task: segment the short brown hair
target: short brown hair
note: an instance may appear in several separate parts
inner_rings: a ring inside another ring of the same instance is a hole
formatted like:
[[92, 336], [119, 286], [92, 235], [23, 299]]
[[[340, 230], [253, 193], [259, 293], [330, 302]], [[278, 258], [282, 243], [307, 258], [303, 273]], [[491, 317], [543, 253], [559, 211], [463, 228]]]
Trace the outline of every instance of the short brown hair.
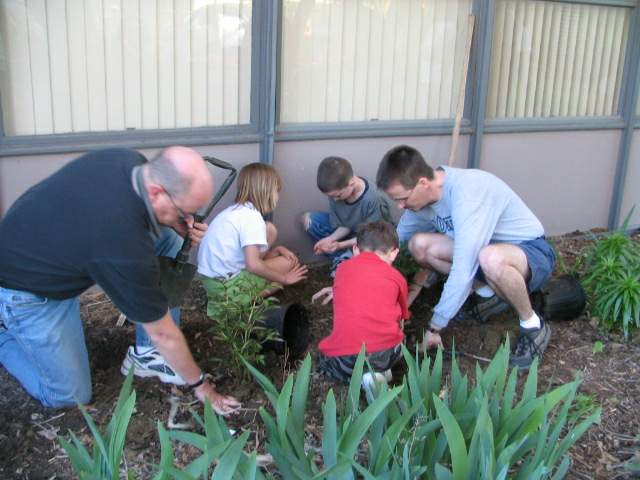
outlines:
[[342, 189], [346, 187], [354, 174], [351, 164], [344, 158], [332, 156], [322, 160], [317, 171], [317, 185], [320, 191], [324, 193]]
[[357, 244], [360, 250], [367, 251], [377, 251], [385, 253], [391, 250], [399, 247], [399, 240], [396, 230], [393, 225], [385, 221], [377, 221], [364, 224], [359, 227], [357, 233]]
[[276, 208], [276, 201], [274, 192], [279, 192], [282, 188], [282, 180], [275, 168], [269, 165], [255, 162], [247, 165], [242, 168], [239, 173], [237, 183], [237, 191], [235, 199], [235, 203], [242, 204], [250, 201], [256, 209], [263, 215], [270, 213]]
[[405, 188], [409, 189], [414, 188], [420, 178], [425, 177], [431, 181], [434, 177], [434, 173], [432, 168], [426, 162], [422, 155], [415, 148], [405, 145], [401, 145], [393, 148], [387, 152], [381, 161], [377, 171], [376, 182], [378, 188], [382, 190], [386, 190], [394, 184], [399, 183]]

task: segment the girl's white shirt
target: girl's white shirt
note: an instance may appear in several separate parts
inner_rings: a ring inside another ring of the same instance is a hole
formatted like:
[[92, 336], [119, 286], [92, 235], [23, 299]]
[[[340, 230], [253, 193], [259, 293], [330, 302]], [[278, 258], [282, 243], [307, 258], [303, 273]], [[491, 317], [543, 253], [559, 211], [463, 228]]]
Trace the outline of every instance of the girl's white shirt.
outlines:
[[237, 274], [246, 267], [243, 247], [256, 244], [262, 252], [267, 249], [267, 243], [266, 224], [260, 212], [249, 202], [242, 204], [233, 204], [218, 214], [211, 223], [199, 247], [198, 256], [198, 273], [211, 278], [229, 278]]

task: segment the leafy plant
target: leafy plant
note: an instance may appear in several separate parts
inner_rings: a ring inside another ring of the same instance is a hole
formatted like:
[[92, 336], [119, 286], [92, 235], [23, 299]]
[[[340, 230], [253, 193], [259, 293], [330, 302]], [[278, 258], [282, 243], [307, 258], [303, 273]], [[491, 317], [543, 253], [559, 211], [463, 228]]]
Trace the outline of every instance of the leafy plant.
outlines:
[[583, 279], [583, 284], [589, 296], [592, 312], [599, 320], [601, 325], [610, 330], [622, 330], [626, 339], [632, 330], [640, 327], [640, 259], [640, 244], [634, 241], [624, 233], [632, 213], [632, 209], [622, 227], [622, 231], [616, 231], [598, 240], [588, 249], [585, 262], [586, 266], [586, 273]]
[[406, 242], [400, 245], [399, 253], [396, 258], [394, 262], [394, 267], [408, 279], [410, 279], [419, 271], [421, 267], [416, 263], [411, 254], [409, 250]]
[[224, 282], [208, 279], [203, 281], [208, 297], [207, 315], [211, 318], [214, 324], [211, 330], [215, 338], [228, 345], [231, 351], [230, 366], [235, 373], [246, 378], [248, 374], [243, 365], [243, 359], [255, 365], [264, 365], [264, 355], [262, 351], [262, 344], [267, 341], [279, 339], [278, 333], [274, 330], [264, 326], [263, 321], [266, 311], [274, 306], [278, 302], [274, 297], [264, 298], [261, 294], [264, 289], [264, 281], [252, 275], [240, 275]]
[[604, 346], [603, 342], [599, 341], [596, 341], [593, 346], [592, 351], [592, 352], [594, 355], [600, 353], [602, 353], [604, 350]]
[[[212, 479], [265, 479], [264, 475], [260, 471], [257, 464], [257, 454], [254, 450], [250, 455], [243, 451], [251, 432], [245, 431], [236, 440], [232, 437], [226, 424], [222, 418], [216, 415], [208, 402], [204, 406], [204, 420], [195, 412], [191, 413], [204, 431], [204, 435], [179, 430], [167, 431], [162, 424], [158, 421], [158, 430], [160, 439], [161, 451], [160, 473], [153, 480], [166, 480], [170, 478], [181, 480]], [[172, 440], [191, 445], [203, 453], [180, 470], [176, 468], [172, 445]]]
[[432, 367], [429, 356], [421, 360], [404, 349], [408, 370], [402, 385], [389, 389], [384, 384], [376, 397], [367, 394], [368, 406], [360, 410], [360, 385], [364, 363], [364, 352], [358, 358], [346, 398], [339, 408], [332, 390], [328, 393], [323, 406], [323, 433], [318, 446], [305, 443], [304, 416], [311, 365], [309, 356], [296, 376], [290, 375], [280, 392], [256, 369], [247, 365], [269, 398], [275, 414], [260, 410], [267, 432], [267, 447], [283, 477], [294, 479], [327, 478], [337, 479], [414, 478], [421, 476], [440, 479], [503, 479], [517, 471], [515, 478], [563, 478], [571, 464], [567, 451], [600, 415], [600, 408], [586, 408], [579, 422], [570, 425], [568, 417], [580, 383], [579, 379], [542, 394], [537, 395], [537, 361], [532, 365], [520, 397], [516, 394], [517, 370], [508, 371], [509, 344], [502, 346], [486, 370], [476, 366], [474, 388], [460, 371], [454, 356], [452, 361], [451, 386], [442, 388], [442, 350], [438, 351]]
[[[93, 436], [93, 448], [91, 454], [73, 432], [70, 431], [71, 442], [59, 436], [59, 442], [68, 455], [72, 465], [80, 479], [87, 479], [116, 480], [120, 478], [120, 466], [122, 459], [127, 431], [136, 400], [136, 395], [132, 388], [133, 370], [131, 368], [122, 387], [112, 416], [105, 433], [102, 434], [83, 405], [79, 405], [82, 414]], [[127, 472], [127, 478], [135, 478], [132, 472]]]

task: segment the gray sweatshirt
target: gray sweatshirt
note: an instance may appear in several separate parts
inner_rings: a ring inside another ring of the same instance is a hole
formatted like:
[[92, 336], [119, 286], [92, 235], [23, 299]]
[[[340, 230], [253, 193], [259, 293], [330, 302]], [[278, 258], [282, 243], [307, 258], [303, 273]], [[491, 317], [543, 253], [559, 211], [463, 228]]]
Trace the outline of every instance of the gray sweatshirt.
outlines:
[[475, 275], [479, 266], [478, 258], [480, 250], [488, 244], [502, 242], [516, 244], [543, 236], [544, 232], [542, 224], [514, 191], [500, 179], [492, 174], [481, 170], [441, 167], [446, 173], [442, 195], [439, 201], [416, 212], [406, 210], [401, 217], [398, 229], [401, 238], [407, 239], [411, 234], [421, 232], [440, 232], [452, 237], [454, 242], [453, 264], [439, 302], [435, 307], [431, 324], [438, 328], [443, 328], [458, 311], [470, 293]]

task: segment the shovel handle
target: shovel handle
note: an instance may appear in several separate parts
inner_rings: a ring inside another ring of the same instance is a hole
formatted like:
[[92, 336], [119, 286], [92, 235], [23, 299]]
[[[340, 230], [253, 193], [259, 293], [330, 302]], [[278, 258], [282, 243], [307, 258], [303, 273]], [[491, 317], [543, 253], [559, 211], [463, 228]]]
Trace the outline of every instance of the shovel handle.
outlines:
[[[216, 193], [211, 202], [201, 215], [194, 215], [194, 222], [199, 223], [206, 219], [216, 205], [227, 191], [235, 179], [237, 174], [237, 171], [235, 167], [229, 163], [214, 157], [206, 156], [202, 158], [212, 165], [230, 171], [230, 173], [224, 181], [221, 187]], [[176, 270], [181, 271], [184, 264], [188, 263], [190, 248], [191, 250], [191, 239], [187, 236], [184, 241], [182, 246], [175, 259], [176, 261]]]

